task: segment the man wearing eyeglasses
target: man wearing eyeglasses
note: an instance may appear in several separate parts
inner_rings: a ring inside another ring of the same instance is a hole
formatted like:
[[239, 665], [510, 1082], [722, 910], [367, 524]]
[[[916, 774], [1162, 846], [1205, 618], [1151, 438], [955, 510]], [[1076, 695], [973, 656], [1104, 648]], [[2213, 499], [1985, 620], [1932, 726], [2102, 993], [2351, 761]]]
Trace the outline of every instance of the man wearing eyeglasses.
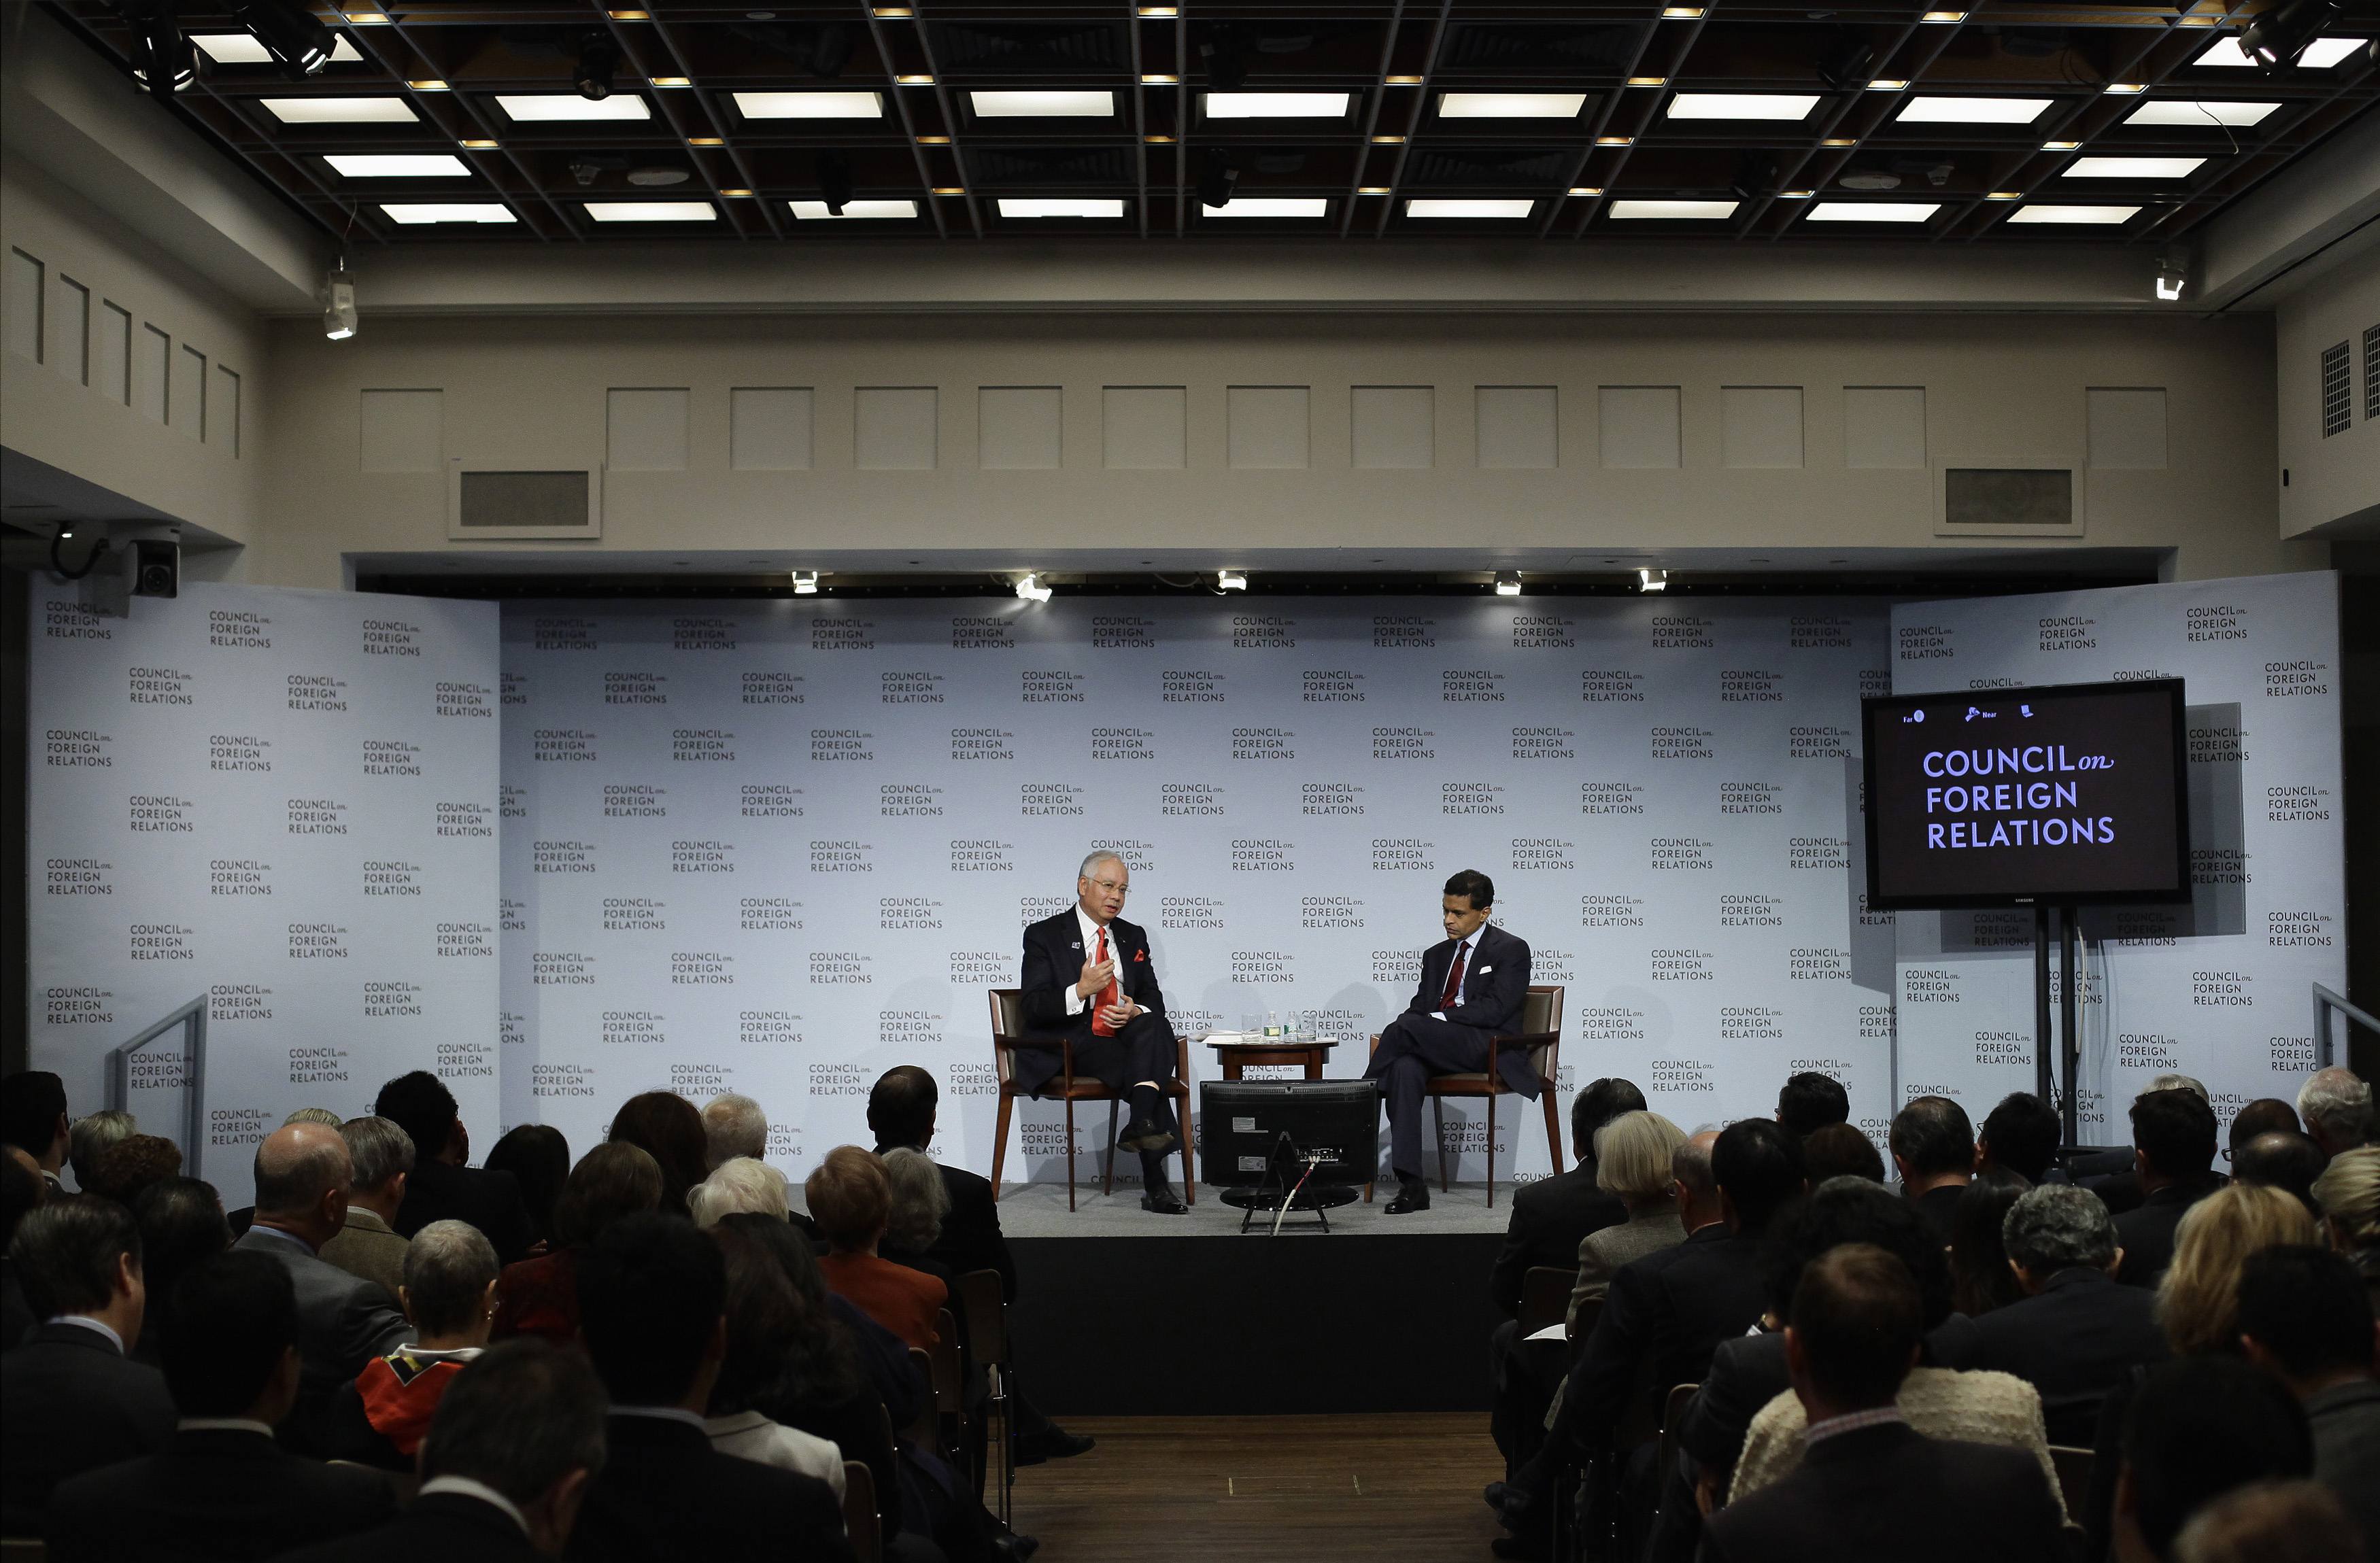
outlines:
[[[1184, 1214], [1186, 1206], [1170, 1185], [1166, 1157], [1179, 1142], [1163, 1087], [1174, 1075], [1177, 1047], [1143, 929], [1120, 918], [1129, 886], [1129, 869], [1114, 853], [1097, 850], [1085, 859], [1078, 873], [1076, 906], [1025, 929], [1021, 988], [1026, 1021], [1035, 1031], [1070, 1038], [1076, 1077], [1095, 1077], [1129, 1100], [1132, 1119], [1116, 1145], [1140, 1156], [1144, 1177], [1143, 1209], [1163, 1214]], [[1015, 1055], [1015, 1080], [1019, 1088], [1037, 1095], [1061, 1069], [1055, 1049], [1025, 1048]]]

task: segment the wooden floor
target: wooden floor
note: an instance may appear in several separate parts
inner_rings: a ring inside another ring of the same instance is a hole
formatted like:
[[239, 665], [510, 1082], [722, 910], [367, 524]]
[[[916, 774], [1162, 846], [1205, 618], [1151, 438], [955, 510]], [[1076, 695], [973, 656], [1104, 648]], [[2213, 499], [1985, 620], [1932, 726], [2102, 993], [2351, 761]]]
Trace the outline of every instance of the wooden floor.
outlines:
[[1499, 1526], [1479, 1495], [1503, 1471], [1483, 1413], [1065, 1419], [1068, 1430], [1096, 1437], [1098, 1447], [1085, 1455], [1020, 1470], [1015, 1491], [1016, 1529], [1039, 1538], [1047, 1563], [1206, 1563], [1245, 1559], [1307, 1563], [1320, 1555], [1388, 1563], [1484, 1563]]

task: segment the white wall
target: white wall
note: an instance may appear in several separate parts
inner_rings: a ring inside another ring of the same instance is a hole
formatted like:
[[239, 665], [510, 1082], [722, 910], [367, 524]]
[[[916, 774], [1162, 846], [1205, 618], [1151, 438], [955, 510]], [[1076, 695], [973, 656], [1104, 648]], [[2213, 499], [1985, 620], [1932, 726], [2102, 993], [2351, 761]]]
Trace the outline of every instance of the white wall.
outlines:
[[[246, 579], [334, 586], [346, 553], [531, 548], [661, 553], [1128, 547], [1226, 549], [1257, 564], [1267, 549], [1444, 548], [1451, 551], [1642, 548], [1973, 549], [1974, 539], [1936, 538], [1932, 479], [1925, 468], [1853, 469], [1846, 465], [1846, 387], [1923, 387], [1927, 456], [2093, 460], [2095, 416], [2162, 404], [2162, 427], [2096, 430], [2099, 464], [2087, 473], [2083, 546], [2170, 548], [2173, 576], [2201, 577], [2320, 566], [2323, 549], [2278, 540], [2271, 480], [2272, 345], [2265, 320], [1733, 316], [1534, 319], [1203, 317], [1198, 319], [369, 318], [360, 338], [334, 345], [297, 321], [275, 326], [271, 516], [245, 562]], [[603, 539], [576, 545], [447, 542], [443, 460], [588, 466], [605, 461], [625, 408], [638, 467], [607, 474]], [[815, 410], [808, 470], [743, 471], [731, 466], [731, 391], [807, 386]], [[1430, 386], [1435, 433], [1426, 467], [1358, 469], [1354, 386]], [[982, 387], [1060, 387], [1060, 466], [1005, 470], [983, 460]], [[1109, 396], [1111, 387], [1182, 387], [1181, 467], [1118, 469], [1110, 437], [1149, 399]], [[1635, 397], [1606, 401], [1605, 387], [1676, 387], [1675, 466], [1606, 443]], [[863, 391], [934, 387], [934, 427], [880, 446], [874, 415], [918, 404]], [[685, 389], [684, 434], [635, 422], [668, 398], [613, 399], [612, 389]], [[1235, 433], [1232, 387], [1306, 387], [1304, 463], [1281, 422], [1297, 398], [1240, 396]], [[418, 469], [365, 473], [364, 393], [434, 390], [437, 398], [376, 401], [372, 463]], [[1730, 388], [1800, 388], [1799, 466], [1758, 465], [1793, 459], [1789, 397], [1730, 395]], [[2093, 398], [2098, 388], [2162, 391], [2162, 398]], [[1551, 388], [1533, 394], [1480, 394], [1479, 388]]]
[[[2374, 247], [2281, 301], [2276, 309], [2279, 466], [2289, 473], [2289, 483], [2278, 491], [2281, 536], [2294, 539], [2336, 523], [2360, 524], [2363, 537], [2380, 532], [2380, 247]], [[2322, 394], [2322, 354], [2343, 345], [2347, 351], [2349, 421], [2345, 430], [2325, 435]]]

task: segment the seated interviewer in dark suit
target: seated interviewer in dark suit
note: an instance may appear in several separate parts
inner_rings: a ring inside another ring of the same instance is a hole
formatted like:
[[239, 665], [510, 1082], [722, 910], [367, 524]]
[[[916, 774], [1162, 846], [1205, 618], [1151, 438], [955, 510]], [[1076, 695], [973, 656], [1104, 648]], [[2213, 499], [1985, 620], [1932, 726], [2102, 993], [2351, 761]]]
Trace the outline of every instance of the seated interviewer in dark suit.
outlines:
[[1893, 1402], [1922, 1346], [1922, 1306], [1917, 1285], [1899, 1258], [1872, 1244], [1845, 1244], [1805, 1266], [1795, 1290], [1785, 1339], [1790, 1373], [1808, 1417], [1807, 1452], [1794, 1474], [1708, 1518], [1701, 1556], [1710, 1563], [1841, 1563], [1922, 1556], [1931, 1563], [2007, 1563], [2015, 1559], [2054, 1559], [2064, 1555], [2059, 1508], [2037, 1463], [2022, 1450], [1929, 1439], [1911, 1430]]
[[[1529, 988], [1530, 950], [1526, 942], [1488, 923], [1495, 890], [1488, 875], [1465, 869], [1449, 878], [1441, 900], [1441, 923], [1448, 939], [1424, 951], [1419, 985], [1405, 1012], [1384, 1027], [1363, 1076], [1378, 1084], [1390, 1128], [1390, 1169], [1401, 1188], [1386, 1211], [1396, 1216], [1428, 1208], [1429, 1197], [1424, 1171], [1420, 1123], [1427, 1082], [1431, 1075], [1482, 1072], [1488, 1067], [1489, 1037], [1517, 1031]], [[1522, 1049], [1500, 1049], [1497, 1058], [1500, 1075], [1509, 1089], [1533, 1101], [1545, 1086]]]
[[[1187, 1208], [1171, 1187], [1166, 1157], [1180, 1141], [1163, 1086], [1174, 1077], [1178, 1048], [1144, 929], [1119, 917], [1129, 890], [1129, 867], [1112, 853], [1094, 852], [1080, 865], [1075, 907], [1027, 927], [1024, 934], [1020, 989], [1026, 1022], [1036, 1034], [1065, 1036], [1071, 1041], [1075, 1075], [1096, 1078], [1130, 1102], [1130, 1121], [1116, 1145], [1140, 1157], [1144, 1181], [1143, 1207], [1160, 1214], [1184, 1214]], [[1055, 1048], [1024, 1048], [1014, 1057], [1015, 1084], [1035, 1094], [1061, 1073], [1061, 1056]]]
[[374, 1115], [395, 1121], [414, 1142], [416, 1156], [393, 1227], [408, 1239], [428, 1224], [441, 1219], [459, 1219], [480, 1230], [495, 1246], [501, 1262], [509, 1266], [526, 1257], [536, 1240], [534, 1225], [516, 1179], [510, 1172], [468, 1167], [469, 1139], [451, 1093], [437, 1077], [426, 1072], [414, 1072], [386, 1083], [376, 1098]]
[[1975, 1316], [1960, 1335], [1947, 1367], [2007, 1372], [2033, 1383], [2041, 1397], [2050, 1443], [2091, 1448], [2106, 1396], [2138, 1367], [2165, 1361], [2170, 1350], [2156, 1317], [2155, 1292], [2118, 1284], [2114, 1274], [2122, 1258], [2115, 1222], [2096, 1195], [2073, 1184], [2047, 1184], [2026, 1192], [2010, 1209], [2002, 1227], [2009, 1257], [2026, 1296]]
[[282, 1442], [301, 1452], [324, 1453], [330, 1448], [329, 1419], [339, 1394], [370, 1361], [411, 1339], [413, 1332], [384, 1290], [318, 1258], [319, 1247], [343, 1228], [351, 1162], [339, 1130], [300, 1122], [278, 1129], [260, 1145], [254, 1159], [257, 1217], [232, 1252], [266, 1254], [286, 1267], [297, 1294], [301, 1378], [298, 1403], [277, 1430]]
[[561, 1553], [576, 1528], [589, 1482], [606, 1460], [604, 1393], [584, 1354], [533, 1337], [499, 1343], [468, 1363], [439, 1402], [422, 1453], [422, 1483], [417, 1499], [382, 1528], [285, 1555], [285, 1563], [520, 1563]]
[[366, 1530], [390, 1517], [395, 1507], [391, 1486], [374, 1472], [313, 1460], [286, 1451], [274, 1442], [273, 1428], [296, 1402], [299, 1381], [297, 1296], [285, 1268], [265, 1254], [231, 1253], [202, 1261], [176, 1285], [164, 1373], [181, 1417], [171, 1442], [155, 1453], [61, 1482], [50, 1507], [47, 1532], [51, 1557], [65, 1563], [262, 1559], [288, 1548]]
[[31, 1312], [42, 1320], [18, 1347], [0, 1357], [0, 1534], [31, 1537], [42, 1534], [44, 1515], [57, 1484], [76, 1474], [152, 1452], [173, 1436], [174, 1405], [157, 1369], [128, 1360], [143, 1325], [146, 1300], [138, 1229], [123, 1206], [93, 1195], [55, 1195], [20, 1219], [12, 1245]]
[[2117, 1238], [2125, 1254], [2117, 1278], [2126, 1285], [2154, 1290], [2172, 1262], [2179, 1225], [2190, 1206], [2225, 1185], [2225, 1178], [2212, 1170], [2216, 1150], [2216, 1122], [2210, 1105], [2197, 1093], [2183, 1086], [2141, 1094], [2130, 1109], [2138, 1183], [2144, 1196], [2139, 1206], [2116, 1217]]
[[[592, 1242], [577, 1265], [581, 1328], [587, 1353], [613, 1399], [606, 1428], [608, 1461], [591, 1484], [567, 1557], [620, 1563], [799, 1558], [825, 1563], [851, 1563], [837, 1501], [824, 1483], [802, 1474], [720, 1453], [711, 1447], [701, 1418], [725, 1353], [726, 1285], [723, 1257], [714, 1240], [684, 1221], [652, 1213], [624, 1218]], [[439, 1435], [435, 1422], [429, 1439], [434, 1451]]]

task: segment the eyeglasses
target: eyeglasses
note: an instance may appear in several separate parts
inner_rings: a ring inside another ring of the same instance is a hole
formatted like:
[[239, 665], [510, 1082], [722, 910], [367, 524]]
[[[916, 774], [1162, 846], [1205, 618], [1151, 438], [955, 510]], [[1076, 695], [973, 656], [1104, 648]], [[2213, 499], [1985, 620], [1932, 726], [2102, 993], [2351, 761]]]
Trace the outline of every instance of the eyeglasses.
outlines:
[[1103, 879], [1089, 880], [1095, 890], [1111, 892], [1120, 896], [1128, 895], [1128, 886], [1112, 880]]

